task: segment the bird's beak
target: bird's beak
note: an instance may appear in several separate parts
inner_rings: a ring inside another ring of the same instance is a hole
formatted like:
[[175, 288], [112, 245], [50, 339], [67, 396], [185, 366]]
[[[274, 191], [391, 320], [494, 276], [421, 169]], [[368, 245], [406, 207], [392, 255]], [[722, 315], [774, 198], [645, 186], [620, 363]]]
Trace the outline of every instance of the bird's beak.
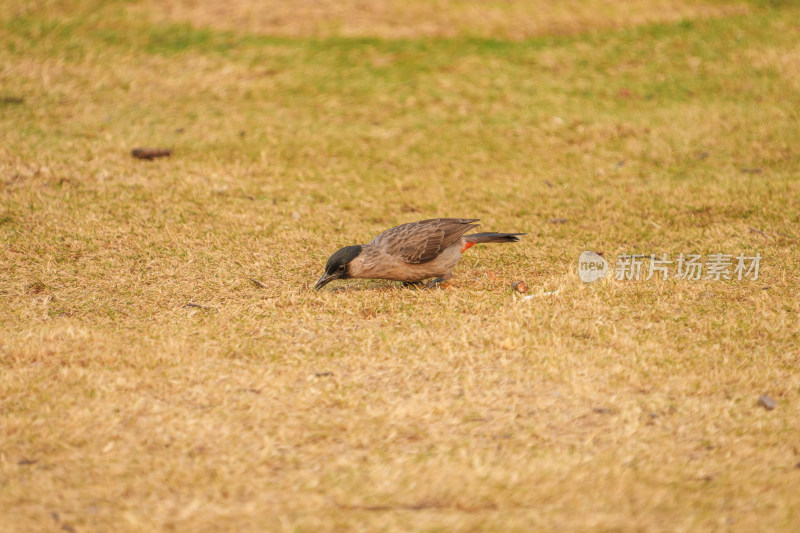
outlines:
[[331, 274], [325, 273], [318, 281], [315, 286], [315, 290], [318, 290], [323, 287], [331, 281], [338, 278], [335, 274]]

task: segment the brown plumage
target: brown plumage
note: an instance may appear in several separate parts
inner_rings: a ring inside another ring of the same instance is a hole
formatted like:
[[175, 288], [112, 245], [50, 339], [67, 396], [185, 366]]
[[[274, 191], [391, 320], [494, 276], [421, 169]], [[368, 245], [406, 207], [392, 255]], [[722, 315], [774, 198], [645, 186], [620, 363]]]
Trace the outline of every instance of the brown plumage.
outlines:
[[518, 242], [524, 233], [466, 233], [476, 227], [478, 219], [448, 218], [438, 218], [403, 224], [384, 231], [367, 244], [343, 247], [331, 256], [326, 265], [325, 272], [316, 285], [317, 290], [334, 279], [369, 278], [416, 282], [431, 278], [439, 278], [437, 282], [449, 279], [463, 252], [476, 243]]

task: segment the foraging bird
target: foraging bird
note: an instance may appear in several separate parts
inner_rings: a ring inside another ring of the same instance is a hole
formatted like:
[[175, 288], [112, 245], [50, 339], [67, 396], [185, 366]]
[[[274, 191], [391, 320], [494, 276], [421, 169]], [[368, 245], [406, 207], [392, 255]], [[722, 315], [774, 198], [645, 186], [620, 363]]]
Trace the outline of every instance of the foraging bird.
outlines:
[[430, 278], [439, 278], [432, 282], [437, 283], [451, 278], [453, 269], [459, 261], [463, 252], [475, 244], [488, 243], [518, 242], [524, 233], [476, 233], [465, 235], [466, 232], [478, 226], [478, 219], [438, 218], [403, 224], [384, 231], [367, 244], [347, 246], [334, 253], [327, 262], [324, 273], [314, 288], [318, 290], [334, 279], [367, 278], [394, 280], [408, 282], [417, 282]]

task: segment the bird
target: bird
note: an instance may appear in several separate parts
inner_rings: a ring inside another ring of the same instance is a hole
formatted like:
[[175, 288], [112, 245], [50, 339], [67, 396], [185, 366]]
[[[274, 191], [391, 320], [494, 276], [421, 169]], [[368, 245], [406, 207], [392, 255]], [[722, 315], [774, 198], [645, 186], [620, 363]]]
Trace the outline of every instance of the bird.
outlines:
[[407, 223], [385, 230], [368, 243], [343, 247], [330, 256], [326, 264], [324, 273], [314, 286], [317, 291], [334, 280], [356, 278], [381, 279], [400, 281], [411, 284], [435, 277], [428, 286], [434, 286], [450, 279], [462, 253], [475, 244], [517, 242], [526, 233], [498, 233], [494, 232], [465, 234], [478, 226], [479, 219], [455, 218], [436, 218]]

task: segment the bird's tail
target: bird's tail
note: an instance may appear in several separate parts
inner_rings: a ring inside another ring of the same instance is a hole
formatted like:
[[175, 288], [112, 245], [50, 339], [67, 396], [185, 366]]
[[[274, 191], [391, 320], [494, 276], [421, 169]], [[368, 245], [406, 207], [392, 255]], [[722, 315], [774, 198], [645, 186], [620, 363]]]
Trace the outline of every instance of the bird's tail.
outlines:
[[520, 241], [520, 236], [527, 234], [525, 233], [499, 233], [490, 232], [486, 233], [477, 233], [466, 235], [464, 235], [464, 239], [468, 242], [473, 243], [493, 243], [516, 242]]

